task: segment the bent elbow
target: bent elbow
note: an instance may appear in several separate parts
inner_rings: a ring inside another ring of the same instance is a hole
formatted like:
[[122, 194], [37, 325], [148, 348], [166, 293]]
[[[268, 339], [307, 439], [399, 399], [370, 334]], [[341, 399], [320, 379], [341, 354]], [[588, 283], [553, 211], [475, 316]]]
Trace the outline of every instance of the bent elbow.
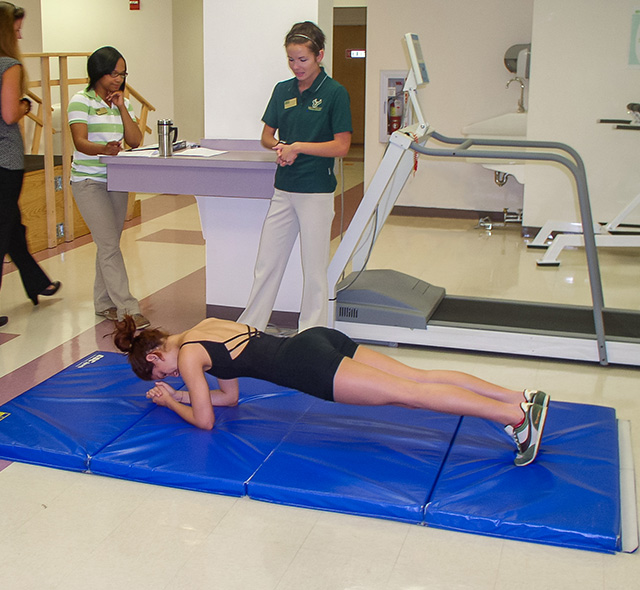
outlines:
[[348, 154], [350, 150], [351, 144], [351, 139], [349, 136], [348, 140], [340, 142], [338, 149], [338, 153], [337, 157], [346, 157]]
[[2, 114], [2, 118], [5, 124], [8, 125], [12, 125], [18, 122], [20, 118], [17, 114], [18, 113], [15, 114], [9, 111], [10, 112], [4, 113]]
[[215, 422], [214, 418], [209, 420], [202, 420], [198, 421], [195, 425], [200, 429], [210, 431], [213, 429]]

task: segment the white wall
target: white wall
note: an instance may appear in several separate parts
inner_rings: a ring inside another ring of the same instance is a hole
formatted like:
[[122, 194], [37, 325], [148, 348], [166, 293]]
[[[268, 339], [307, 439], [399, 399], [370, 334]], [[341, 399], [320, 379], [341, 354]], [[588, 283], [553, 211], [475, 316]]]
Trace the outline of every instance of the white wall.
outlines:
[[203, 0], [173, 0], [173, 40], [174, 106], [173, 117], [174, 123], [179, 129], [179, 139], [185, 139], [195, 142], [199, 141], [204, 135], [204, 82], [203, 59]]
[[[47, 52], [91, 52], [105, 45], [115, 46], [125, 57], [129, 74], [128, 82], [148, 100], [157, 110], [150, 115], [148, 124], [154, 130], [157, 118], [173, 118], [173, 87], [172, 0], [157, 0], [142, 2], [140, 11], [130, 11], [128, 0], [106, 3], [102, 0], [41, 0], [42, 28], [42, 51]], [[70, 75], [86, 76], [86, 58], [73, 58], [70, 62]]]
[[[628, 58], [632, 8], [640, 8], [640, 2], [627, 0], [563, 0], [535, 0], [533, 35], [530, 105], [528, 139], [557, 141], [569, 144], [580, 153], [585, 163], [595, 221], [608, 221], [640, 191], [640, 132], [614, 130], [612, 125], [597, 124], [598, 118], [626, 118], [626, 103], [640, 101], [640, 69], [628, 67]], [[525, 193], [525, 224], [539, 226], [549, 219], [578, 221], [575, 191], [567, 173], [556, 168], [527, 165]], [[640, 211], [629, 220], [639, 224]]]
[[[261, 119], [275, 83], [293, 76], [289, 70], [283, 44], [285, 35], [296, 21], [309, 20], [316, 22], [328, 38], [327, 46], [331, 45], [332, 13], [330, 0], [270, 0], [266, 2], [251, 0], [204, 0], [204, 24], [205, 126], [205, 137], [212, 138], [259, 139], [262, 128]], [[326, 55], [325, 65], [331, 64], [331, 55]]]
[[366, 7], [368, 3], [368, 0], [334, 0], [333, 5], [334, 8], [353, 7]]
[[[403, 37], [407, 31], [419, 34], [431, 82], [419, 92], [419, 99], [427, 121], [441, 134], [460, 138], [462, 126], [516, 110], [519, 93], [513, 85], [508, 90], [504, 87], [512, 75], [503, 64], [504, 53], [511, 45], [531, 42], [533, 0], [495, 0], [446, 2], [441, 0], [406, 0], [391, 5], [387, 0], [368, 0], [367, 90], [365, 153], [365, 183], [369, 182], [382, 156], [384, 147], [378, 140], [380, 71], [408, 69], [408, 62]], [[409, 180], [399, 199], [399, 205], [477, 210], [500, 210], [505, 207], [516, 209], [522, 205], [523, 188], [512, 179], [502, 188], [494, 184], [493, 173], [476, 164], [437, 161], [421, 157], [417, 174]]]
[[[637, 165], [638, 133], [617, 131], [594, 122], [602, 117], [625, 117], [625, 104], [639, 101], [640, 70], [627, 67], [631, 8], [640, 4], [640, 0], [517, 0], [457, 0], [406, 0], [394, 4], [380, 0], [237, 0], [147, 0], [140, 11], [129, 11], [127, 1], [108, 4], [108, 20], [102, 0], [23, 0], [26, 11], [22, 52], [92, 51], [105, 44], [115, 45], [127, 58], [131, 84], [157, 106], [149, 124], [154, 129], [156, 118], [171, 117], [190, 140], [201, 134], [203, 104], [207, 137], [259, 138], [260, 119], [274, 83], [291, 76], [281, 43], [292, 22], [305, 19], [316, 20], [330, 38], [332, 6], [368, 6], [368, 38], [365, 167], [367, 184], [382, 157], [384, 146], [378, 142], [380, 70], [406, 69], [408, 63], [402, 38], [408, 30], [420, 35], [432, 82], [418, 93], [428, 121], [441, 133], [457, 137], [466, 124], [517, 109], [518, 89], [504, 87], [511, 75], [503, 66], [504, 51], [513, 44], [533, 41], [530, 91], [526, 101], [529, 111], [529, 139], [564, 141], [577, 149], [586, 161], [595, 218], [606, 221], [640, 190], [640, 169]], [[523, 188], [512, 179], [501, 189], [494, 184], [492, 173], [475, 164], [421, 159], [417, 175], [411, 179], [400, 197], [401, 204], [425, 207], [496, 210], [521, 207]], [[525, 225], [540, 225], [551, 216], [569, 220], [577, 219], [573, 188], [565, 173], [550, 167], [527, 166]], [[197, 55], [202, 32], [197, 20], [204, 18], [205, 91], [196, 86], [204, 68]], [[75, 65], [78, 75], [85, 75], [86, 61], [79, 58]], [[27, 63], [32, 80], [38, 77]]]
[[22, 53], [37, 53], [42, 52], [42, 33], [40, 9], [40, 0], [21, 0], [18, 4], [25, 9], [25, 16], [22, 26], [22, 39], [20, 42], [20, 49]]

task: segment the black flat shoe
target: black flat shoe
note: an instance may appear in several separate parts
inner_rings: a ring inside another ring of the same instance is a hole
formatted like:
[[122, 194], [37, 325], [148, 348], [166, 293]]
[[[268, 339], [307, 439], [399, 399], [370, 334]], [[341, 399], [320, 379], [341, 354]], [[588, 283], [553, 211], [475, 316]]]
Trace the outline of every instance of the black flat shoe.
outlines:
[[38, 294], [34, 295], [31, 299], [34, 305], [38, 305], [38, 297], [41, 296], [47, 296], [45, 297], [53, 296], [62, 286], [60, 281], [54, 281], [47, 287]]
[[0, 316], [0, 328], [8, 323], [8, 317], [6, 316]]

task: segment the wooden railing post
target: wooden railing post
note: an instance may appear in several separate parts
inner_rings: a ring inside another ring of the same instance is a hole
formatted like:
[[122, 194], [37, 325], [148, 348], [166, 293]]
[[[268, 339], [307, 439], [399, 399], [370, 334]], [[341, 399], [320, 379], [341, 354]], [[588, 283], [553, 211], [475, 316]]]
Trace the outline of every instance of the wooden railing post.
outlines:
[[[47, 240], [48, 248], [54, 248], [57, 244], [57, 239], [55, 191], [54, 168], [53, 145], [53, 134], [49, 132], [44, 134], [45, 190], [46, 213], [47, 219]], [[43, 123], [46, 130], [53, 129], [52, 114], [52, 107], [50, 85], [51, 87], [49, 56], [44, 56], [40, 58], [41, 66], [42, 95], [43, 105]]]
[[59, 56], [60, 94], [61, 145], [62, 149], [62, 183], [64, 206], [64, 233], [65, 241], [69, 242], [75, 240], [74, 214], [73, 199], [70, 183], [72, 151], [70, 129], [69, 130], [67, 109], [69, 102], [69, 92], [68, 61], [67, 56]]
[[27, 114], [34, 122], [34, 129], [30, 153], [33, 155], [38, 153], [39, 148], [42, 135], [43, 124], [42, 115], [42, 100], [39, 96], [38, 98], [33, 92], [29, 91], [27, 93], [30, 99], [37, 104], [37, 110], [35, 113], [31, 112]]

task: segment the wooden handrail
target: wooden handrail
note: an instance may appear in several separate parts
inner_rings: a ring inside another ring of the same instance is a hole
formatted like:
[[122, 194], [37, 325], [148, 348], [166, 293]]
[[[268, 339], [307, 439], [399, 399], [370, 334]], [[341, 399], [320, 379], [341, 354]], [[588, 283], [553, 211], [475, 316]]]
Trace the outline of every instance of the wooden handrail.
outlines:
[[[68, 80], [69, 85], [74, 85], [81, 84], [86, 85], [88, 82], [88, 77], [82, 78], [76, 78]], [[41, 87], [41, 81], [29, 81], [26, 87]], [[53, 79], [49, 81], [51, 87], [60, 86], [60, 81]]]
[[45, 57], [87, 57], [92, 54], [89, 52], [61, 52], [55, 53], [47, 52], [41, 53], [23, 53], [22, 56], [24, 58], [36, 57], [40, 58]]
[[141, 104], [146, 106], [149, 110], [154, 111], [156, 110], [142, 95], [131, 86], [127, 85], [125, 88], [125, 92], [134, 97]]
[[27, 90], [26, 94], [32, 101], [38, 103], [38, 104], [42, 104], [42, 99], [39, 97], [34, 93], [29, 90]]
[[[144, 138], [145, 133], [152, 133], [151, 128], [146, 124], [149, 112], [156, 110], [154, 106], [137, 91], [128, 84], [125, 89], [125, 95], [128, 99], [131, 96], [139, 102], [141, 106], [141, 111], [137, 118], [139, 127]], [[28, 88], [26, 95], [39, 106], [37, 113], [30, 112], [26, 115], [39, 127], [34, 130], [34, 140], [32, 143], [31, 154], [36, 154], [39, 148], [42, 128], [44, 127], [44, 122], [41, 116], [41, 111], [42, 99]], [[74, 79], [69, 79], [69, 85], [80, 84], [88, 84], [88, 78], [78, 78]], [[60, 80], [50, 80], [50, 87], [60, 86]], [[30, 87], [41, 87], [41, 81], [30, 82]], [[58, 132], [52, 128], [51, 131], [54, 134]]]
[[[41, 127], [44, 127], [44, 122], [41, 116], [30, 111], [26, 116], [30, 119], [34, 121], [35, 124]], [[54, 134], [58, 133], [58, 132], [55, 128], [50, 131]], [[32, 150], [32, 154], [34, 153]]]

